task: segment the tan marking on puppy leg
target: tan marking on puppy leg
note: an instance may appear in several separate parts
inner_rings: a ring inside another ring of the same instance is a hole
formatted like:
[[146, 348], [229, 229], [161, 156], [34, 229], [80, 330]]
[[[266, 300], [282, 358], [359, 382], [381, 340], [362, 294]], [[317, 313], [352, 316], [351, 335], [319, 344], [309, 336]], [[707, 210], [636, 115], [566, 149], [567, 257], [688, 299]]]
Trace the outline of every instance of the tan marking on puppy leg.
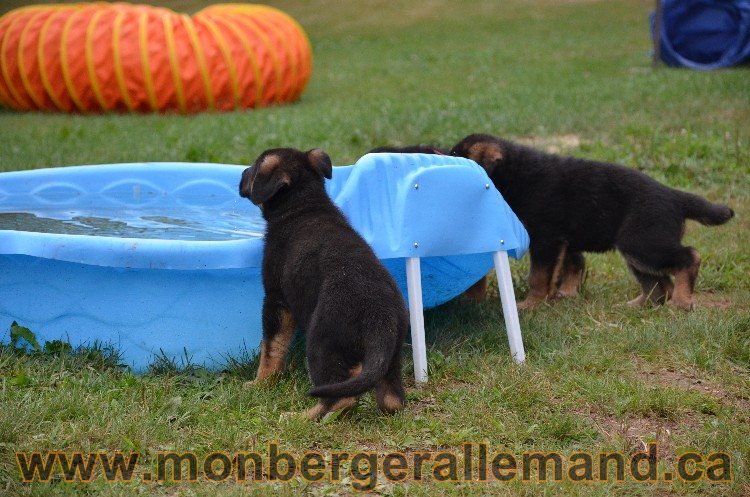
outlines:
[[260, 361], [258, 369], [256, 375], [256, 377], [253, 383], [261, 382], [267, 379], [273, 375], [272, 361], [269, 357], [268, 351], [268, 347], [266, 340], [262, 340], [260, 348], [261, 348]]
[[689, 289], [689, 271], [686, 269], [675, 273], [675, 288], [672, 299], [670, 300], [670, 304], [677, 308], [688, 311], [692, 310], [693, 305], [692, 298], [692, 293]]
[[[557, 296], [564, 298], [576, 296], [582, 283], [585, 266], [585, 262], [580, 265], [576, 263], [569, 262], [566, 256], [566, 263], [564, 266]], [[582, 256], [579, 254], [577, 255], [583, 260]]]
[[326, 416], [329, 413], [341, 410], [348, 410], [352, 408], [356, 405], [357, 399], [356, 397], [345, 397], [337, 400], [334, 404], [329, 407], [327, 407], [325, 403], [319, 401], [314, 407], [305, 412], [305, 416], [312, 420], [319, 420]]
[[403, 407], [403, 402], [398, 396], [391, 392], [387, 392], [383, 395], [382, 400], [379, 404], [380, 409], [385, 413], [389, 414], [393, 414], [399, 410]]
[[[305, 415], [310, 419], [317, 420], [322, 418], [329, 412], [333, 412], [341, 409], [353, 407], [356, 403], [356, 397], [346, 397], [338, 400], [334, 405], [329, 408], [322, 402], [318, 402], [314, 407], [306, 411]], [[351, 377], [356, 377], [360, 375], [362, 371], [362, 364], [360, 363], [350, 369], [349, 372]]]
[[692, 250], [693, 262], [689, 267], [679, 270], [674, 273], [674, 288], [670, 304], [680, 309], [688, 311], [692, 310], [693, 306], [693, 293], [695, 284], [700, 266], [701, 260], [700, 256], [697, 251]]
[[573, 297], [578, 294], [578, 290], [581, 284], [583, 276], [583, 270], [564, 271], [558, 294], [559, 297]]
[[627, 302], [627, 305], [632, 307], [636, 307], [643, 306], [647, 301], [647, 295], [643, 294], [641, 294], [637, 297]]
[[553, 298], [557, 296], [559, 287], [562, 281], [562, 273], [567, 252], [567, 243], [564, 243], [561, 248], [552, 271], [552, 274], [550, 278], [549, 287], [547, 297]]
[[483, 166], [502, 159], [503, 155], [502, 150], [499, 144], [492, 142], [477, 142], [468, 148], [468, 158]]
[[346, 397], [338, 399], [329, 409], [329, 412], [333, 412], [345, 409], [349, 409], [354, 407], [356, 405], [357, 399], [356, 397]]
[[487, 277], [485, 276], [477, 282], [464, 292], [465, 296], [470, 299], [476, 301], [484, 300], [486, 295], [487, 287]]
[[638, 282], [641, 287], [641, 295], [627, 304], [632, 306], [643, 305], [649, 303], [655, 305], [661, 305], [665, 303], [668, 298], [668, 293], [665, 289], [665, 285], [671, 292], [671, 282], [668, 275], [661, 270], [650, 267], [629, 255], [623, 254], [626, 261], [631, 272]]
[[517, 304], [517, 310], [524, 310], [531, 309], [535, 308], [545, 301], [545, 297], [538, 297], [530, 295], [521, 302]]
[[304, 413], [304, 416], [308, 418], [316, 421], [323, 417], [327, 412], [326, 406], [322, 402], [318, 402], [315, 406], [311, 408]]
[[660, 280], [654, 280], [648, 281], [644, 280], [645, 276], [641, 276], [639, 280], [641, 287], [641, 294], [636, 298], [626, 303], [633, 307], [638, 306], [642, 306], [647, 304], [660, 305], [666, 301], [666, 295], [663, 290], [659, 281]]
[[284, 361], [294, 334], [294, 321], [289, 311], [282, 309], [280, 317], [280, 325], [278, 330], [273, 339], [268, 342], [264, 339], [261, 345], [261, 350], [260, 363], [255, 381], [263, 381], [274, 375], [280, 373], [283, 369]]
[[648, 293], [648, 298], [649, 302], [655, 305], [660, 305], [666, 301], [665, 294], [661, 287], [660, 283], [655, 283]]
[[660, 285], [665, 295], [665, 300], [670, 300], [674, 291], [674, 285], [671, 280], [669, 276], [663, 276], [660, 281]]
[[525, 300], [518, 304], [518, 309], [522, 310], [536, 307], [546, 299], [549, 293], [550, 279], [551, 275], [550, 270], [547, 266], [542, 266], [536, 265], [532, 262], [528, 280], [529, 282], [530, 291]]
[[349, 372], [351, 377], [356, 377], [360, 375], [362, 370], [362, 366], [361, 362], [350, 369]]

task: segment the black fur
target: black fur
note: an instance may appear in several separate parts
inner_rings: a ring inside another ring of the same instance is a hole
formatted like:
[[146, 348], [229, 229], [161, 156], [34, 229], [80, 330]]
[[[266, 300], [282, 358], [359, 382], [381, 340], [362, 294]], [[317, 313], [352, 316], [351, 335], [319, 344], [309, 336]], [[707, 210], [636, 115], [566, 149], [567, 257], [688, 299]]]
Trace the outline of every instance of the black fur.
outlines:
[[561, 279], [577, 274], [579, 279], [584, 266], [583, 252], [600, 252], [616, 249], [624, 256], [631, 270], [642, 286], [643, 294], [635, 303], [668, 299], [673, 291], [670, 275], [675, 275], [678, 286], [687, 281], [691, 288], [675, 288], [675, 304], [684, 308], [692, 307], [692, 289], [700, 261], [696, 250], [681, 245], [685, 219], [693, 219], [708, 225], [722, 225], [735, 215], [726, 205], [714, 204], [694, 194], [679, 191], [659, 183], [639, 171], [618, 165], [550, 154], [488, 135], [475, 134], [468, 136], [451, 149], [451, 155], [471, 158], [484, 167], [493, 182], [529, 232], [532, 273], [530, 277], [531, 295], [536, 301], [526, 301], [529, 306], [542, 298], [542, 293], [552, 296]]
[[331, 161], [321, 149], [314, 149], [306, 153], [292, 149], [273, 149], [263, 152], [253, 165], [244, 171], [240, 185], [240, 194], [261, 206], [267, 227], [262, 273], [265, 292], [263, 311], [264, 348], [274, 343], [274, 336], [280, 329], [279, 316], [289, 312], [295, 324], [306, 333], [306, 352], [310, 374], [314, 387], [309, 394], [320, 398], [320, 409], [313, 415], [318, 418], [334, 408], [342, 398], [355, 397], [376, 387], [378, 404], [386, 412], [394, 411], [404, 403], [404, 391], [401, 380], [401, 351], [408, 327], [408, 317], [402, 296], [390, 273], [383, 267], [368, 244], [349, 224], [324, 189], [324, 177], [331, 178]]

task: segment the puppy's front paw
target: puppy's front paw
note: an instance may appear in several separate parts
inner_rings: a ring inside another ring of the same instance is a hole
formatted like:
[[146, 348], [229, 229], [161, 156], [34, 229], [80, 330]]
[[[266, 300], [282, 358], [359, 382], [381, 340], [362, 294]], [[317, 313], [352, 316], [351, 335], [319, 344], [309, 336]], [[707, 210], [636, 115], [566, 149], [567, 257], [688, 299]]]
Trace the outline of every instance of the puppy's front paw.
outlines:
[[309, 420], [310, 418], [306, 412], [290, 411], [280, 413], [279, 420], [282, 421], [305, 420]]
[[247, 390], [253, 388], [265, 388], [270, 387], [274, 385], [278, 382], [278, 375], [272, 375], [262, 378], [255, 378], [254, 380], [250, 380], [243, 383], [242, 388]]
[[542, 299], [527, 297], [525, 300], [517, 304], [517, 310], [526, 310], [535, 308], [539, 306], [543, 301]]
[[671, 306], [678, 309], [688, 312], [692, 311], [694, 307], [692, 300], [688, 301], [683, 301], [672, 299], [667, 304]]
[[300, 414], [304, 417], [308, 419], [313, 421], [317, 421], [321, 419], [328, 411], [326, 407], [322, 402], [318, 402], [315, 406]]
[[627, 302], [626, 306], [627, 305], [631, 307], [638, 307], [642, 306], [646, 303], [647, 299], [648, 298], [644, 295], [642, 294], [637, 297]]
[[247, 381], [242, 384], [242, 388], [243, 390], [247, 390], [253, 388], [255, 383], [255, 380], [249, 380], [251, 381]]
[[578, 292], [577, 288], [569, 289], [565, 288], [567, 289], [560, 289], [555, 295], [556, 298], [570, 298], [578, 296]]

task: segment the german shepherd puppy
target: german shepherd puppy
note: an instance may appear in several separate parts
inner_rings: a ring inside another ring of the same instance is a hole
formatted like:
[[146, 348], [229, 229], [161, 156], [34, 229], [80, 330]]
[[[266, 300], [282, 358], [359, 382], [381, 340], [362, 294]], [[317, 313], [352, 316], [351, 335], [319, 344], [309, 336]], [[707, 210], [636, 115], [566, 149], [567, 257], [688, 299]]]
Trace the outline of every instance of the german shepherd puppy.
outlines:
[[705, 225], [722, 225], [734, 216], [733, 210], [724, 205], [712, 203], [701, 197], [665, 186], [638, 171], [614, 164], [548, 154], [489, 135], [471, 134], [452, 148], [450, 154], [471, 159], [483, 166], [495, 185], [529, 232], [531, 265], [529, 277], [530, 293], [518, 308], [534, 307], [549, 297], [576, 295], [584, 270], [583, 252], [601, 252], [616, 249], [623, 255], [630, 270], [641, 286], [641, 294], [628, 304], [665, 303], [668, 299], [677, 309], [692, 310], [693, 292], [701, 260], [696, 249], [681, 245], [685, 219], [695, 220]]
[[349, 224], [339, 209], [333, 204], [324, 187], [324, 179], [332, 176], [332, 161], [322, 149], [315, 149], [305, 152], [288, 148], [266, 150], [243, 173], [239, 187], [240, 195], [260, 206], [267, 225], [262, 273], [265, 295], [263, 306], [263, 337], [257, 380], [264, 380], [281, 371], [296, 325], [306, 332], [306, 356], [314, 388], [309, 393], [320, 400], [306, 415], [318, 420], [329, 412], [352, 407], [358, 396], [375, 388], [378, 407], [386, 413], [393, 413], [403, 406], [405, 398], [401, 377], [401, 353], [408, 327], [408, 316], [402, 296], [390, 273], [383, 267], [368, 244]]

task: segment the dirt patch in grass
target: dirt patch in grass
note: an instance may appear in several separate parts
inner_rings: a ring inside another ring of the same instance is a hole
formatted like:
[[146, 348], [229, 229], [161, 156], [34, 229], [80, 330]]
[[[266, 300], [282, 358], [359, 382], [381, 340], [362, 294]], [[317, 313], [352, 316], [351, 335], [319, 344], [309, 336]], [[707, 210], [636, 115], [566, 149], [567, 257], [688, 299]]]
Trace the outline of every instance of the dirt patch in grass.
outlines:
[[707, 380], [695, 368], [685, 369], [678, 369], [671, 367], [655, 367], [637, 358], [633, 360], [637, 363], [636, 376], [646, 384], [667, 387], [677, 388], [702, 394], [715, 398], [723, 405], [727, 405], [745, 412], [750, 412], [750, 397], [738, 395], [715, 383]]
[[696, 307], [713, 308], [723, 310], [732, 309], [730, 308], [736, 307], [734, 303], [725, 296], [720, 294], [702, 292], [695, 295], [694, 299]]
[[538, 136], [534, 135], [516, 138], [518, 142], [535, 148], [543, 150], [549, 153], [565, 153], [578, 148], [583, 142], [578, 135], [570, 134], [562, 135]]
[[596, 427], [607, 439], [621, 443], [618, 449], [627, 454], [631, 454], [648, 450], [648, 443], [657, 442], [660, 457], [668, 461], [673, 461], [675, 457], [673, 439], [676, 435], [690, 432], [699, 428], [702, 420], [696, 415], [692, 414], [681, 416], [679, 420], [671, 420], [654, 416], [633, 416], [619, 417], [602, 411], [597, 405], [589, 405], [578, 411], [578, 414], [588, 417]]
[[[624, 416], [617, 416], [606, 412], [596, 405], [588, 405], [576, 411], [580, 415], [587, 417], [606, 438], [622, 445], [619, 450], [632, 453], [646, 450], [648, 442], [657, 442], [661, 457], [671, 462], [675, 457], [673, 440], [677, 437], [700, 429], [704, 422], [711, 415], [694, 412], [683, 412], [676, 420], [654, 415], [634, 415], [630, 413]], [[706, 379], [699, 370], [692, 368], [679, 369], [668, 366], [659, 366], [647, 363], [639, 358], [633, 356], [632, 360], [636, 365], [634, 373], [636, 380], [652, 387], [677, 389], [699, 394], [715, 399], [717, 403], [740, 412], [750, 412], [750, 398], [737, 394], [714, 382]]]
[[[661, 457], [672, 462], [675, 458], [673, 441], [676, 436], [700, 429], [707, 415], [692, 412], [682, 413], [678, 419], [669, 419], [657, 416], [637, 415], [617, 416], [603, 411], [598, 405], [588, 405], [578, 410], [578, 414], [588, 417], [596, 427], [607, 439], [622, 442], [621, 450], [632, 453], [646, 450], [648, 442], [658, 442]], [[718, 384], [707, 380], [695, 369], [679, 369], [649, 364], [638, 358], [632, 358], [636, 365], [635, 375], [637, 379], [647, 385], [664, 388], [674, 388], [707, 396], [716, 399], [719, 404], [730, 407], [740, 412], [750, 412], [750, 398], [736, 394]]]
[[420, 415], [426, 412], [433, 411], [439, 403], [434, 396], [428, 396], [423, 398], [415, 400], [408, 400], [406, 407], [411, 415]]

